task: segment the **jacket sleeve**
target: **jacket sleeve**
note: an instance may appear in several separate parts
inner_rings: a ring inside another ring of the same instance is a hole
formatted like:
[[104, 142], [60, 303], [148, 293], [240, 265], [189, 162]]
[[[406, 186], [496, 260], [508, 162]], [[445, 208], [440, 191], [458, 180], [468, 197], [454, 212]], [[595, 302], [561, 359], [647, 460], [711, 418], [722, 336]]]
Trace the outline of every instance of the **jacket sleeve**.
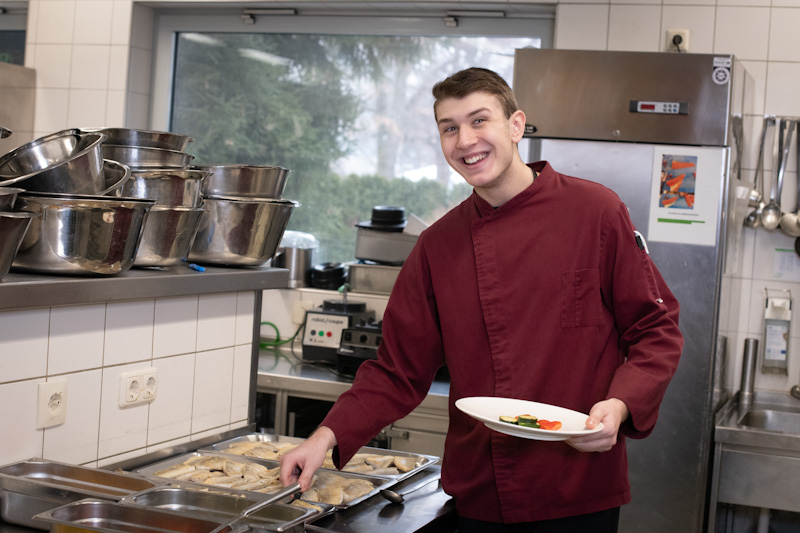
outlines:
[[607, 397], [625, 401], [631, 416], [621, 427], [621, 432], [628, 437], [643, 438], [651, 433], [657, 420], [658, 410], [668, 385], [677, 368], [683, 345], [683, 337], [678, 327], [679, 305], [644, 247], [637, 243], [626, 206], [621, 205], [604, 231], [602, 244], [604, 263], [602, 268], [607, 281], [604, 285], [610, 287], [609, 294], [603, 296], [611, 305], [619, 338], [620, 347], [626, 359], [616, 371], [610, 385]]
[[382, 328], [382, 342], [377, 352], [377, 360], [367, 361], [360, 366], [351, 389], [341, 395], [321, 424], [330, 428], [336, 436], [337, 444], [333, 451], [333, 459], [338, 468], [342, 468], [357, 451], [386, 426], [410, 413], [427, 395], [437, 371], [444, 363], [440, 329], [423, 249], [424, 233], [405, 262], [396, 282], [385, 311]]

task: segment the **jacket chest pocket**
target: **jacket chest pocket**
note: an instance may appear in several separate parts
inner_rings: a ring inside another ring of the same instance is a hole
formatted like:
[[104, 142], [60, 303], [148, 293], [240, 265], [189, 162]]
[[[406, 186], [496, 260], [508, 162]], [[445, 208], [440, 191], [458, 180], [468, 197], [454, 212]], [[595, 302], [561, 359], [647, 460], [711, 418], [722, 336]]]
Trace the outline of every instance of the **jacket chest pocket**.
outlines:
[[584, 327], [601, 326], [603, 314], [600, 286], [600, 274], [598, 269], [587, 269], [585, 270], [575, 270], [563, 272], [561, 280], [561, 316], [562, 328]]

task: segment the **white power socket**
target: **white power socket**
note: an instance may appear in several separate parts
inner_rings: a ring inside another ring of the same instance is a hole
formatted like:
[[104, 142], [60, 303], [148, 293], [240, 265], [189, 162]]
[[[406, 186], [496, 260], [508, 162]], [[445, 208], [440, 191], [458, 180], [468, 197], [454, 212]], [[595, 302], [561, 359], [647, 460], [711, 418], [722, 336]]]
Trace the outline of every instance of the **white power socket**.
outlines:
[[119, 396], [119, 406], [123, 408], [130, 407], [155, 400], [158, 386], [158, 380], [157, 369], [154, 367], [125, 372], [120, 375]]
[[38, 384], [37, 426], [37, 429], [43, 429], [64, 423], [66, 418], [67, 398], [67, 379], [59, 379], [61, 380], [50, 381]]
[[[667, 29], [666, 51], [673, 52], [689, 52], [689, 29]], [[678, 37], [678, 45], [674, 42], [676, 37]]]

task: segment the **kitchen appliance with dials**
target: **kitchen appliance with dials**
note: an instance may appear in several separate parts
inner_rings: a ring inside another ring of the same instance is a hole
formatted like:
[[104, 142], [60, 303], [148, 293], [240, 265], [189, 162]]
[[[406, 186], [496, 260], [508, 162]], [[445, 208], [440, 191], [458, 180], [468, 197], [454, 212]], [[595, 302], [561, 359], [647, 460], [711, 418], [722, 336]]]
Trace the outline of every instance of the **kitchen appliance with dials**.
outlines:
[[375, 311], [367, 309], [366, 302], [348, 301], [346, 292], [342, 300], [324, 300], [322, 306], [306, 311], [302, 344], [302, 358], [307, 361], [337, 364], [337, 352], [339, 348], [343, 331], [357, 324], [365, 323], [375, 319]]

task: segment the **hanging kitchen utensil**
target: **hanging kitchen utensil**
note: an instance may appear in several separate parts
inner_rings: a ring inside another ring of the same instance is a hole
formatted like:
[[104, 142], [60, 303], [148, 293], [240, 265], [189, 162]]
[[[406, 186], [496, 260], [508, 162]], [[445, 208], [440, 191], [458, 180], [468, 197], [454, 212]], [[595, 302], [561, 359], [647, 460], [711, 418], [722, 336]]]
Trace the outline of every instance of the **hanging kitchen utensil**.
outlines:
[[[791, 213], [785, 213], [781, 216], [780, 229], [784, 234], [793, 237], [800, 237], [800, 166], [797, 173], [796, 186], [797, 187], [796, 194], [797, 201], [795, 211]], [[796, 152], [798, 156], [798, 161], [800, 161], [800, 131], [796, 138]], [[794, 121], [793, 124], [794, 128], [800, 128], [800, 122]], [[788, 146], [787, 146], [785, 159], [788, 159]], [[787, 145], [791, 142], [788, 140]]]
[[770, 202], [762, 209], [761, 218], [762, 227], [773, 232], [779, 225], [782, 212], [779, 202], [782, 191], [783, 180], [783, 176], [785, 169], [784, 147], [785, 127], [788, 120], [781, 117], [777, 123], [777, 142], [774, 147], [773, 152], [773, 161], [777, 162], [773, 169], [773, 174], [778, 174], [771, 188]]
[[767, 115], [764, 117], [760, 139], [758, 158], [756, 164], [753, 186], [749, 196], [749, 206], [755, 208], [744, 220], [745, 227], [756, 228], [761, 225], [761, 212], [765, 204], [763, 190], [764, 192], [764, 153], [767, 133], [770, 127], [775, 125], [775, 117]]

